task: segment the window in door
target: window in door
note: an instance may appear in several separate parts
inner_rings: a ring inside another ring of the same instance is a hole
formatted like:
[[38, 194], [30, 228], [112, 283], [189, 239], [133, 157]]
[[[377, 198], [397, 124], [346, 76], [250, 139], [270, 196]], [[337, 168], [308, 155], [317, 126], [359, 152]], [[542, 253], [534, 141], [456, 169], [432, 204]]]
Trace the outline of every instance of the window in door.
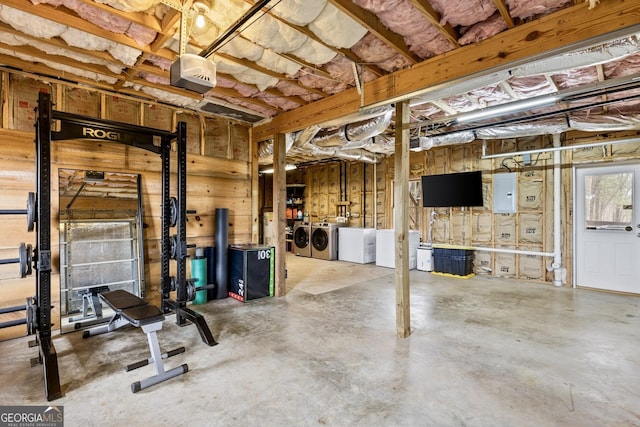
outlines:
[[623, 172], [622, 173], [585, 175], [584, 179], [585, 197], [585, 229], [625, 229], [632, 226], [633, 210], [633, 172]]

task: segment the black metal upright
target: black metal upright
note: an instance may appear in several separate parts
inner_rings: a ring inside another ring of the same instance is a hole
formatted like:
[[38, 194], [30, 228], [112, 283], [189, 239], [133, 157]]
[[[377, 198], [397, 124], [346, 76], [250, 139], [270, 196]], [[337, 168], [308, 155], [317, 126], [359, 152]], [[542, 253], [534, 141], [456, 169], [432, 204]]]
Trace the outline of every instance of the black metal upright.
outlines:
[[165, 313], [169, 313], [172, 308], [169, 304], [170, 300], [170, 292], [174, 289], [175, 285], [172, 281], [170, 275], [170, 231], [171, 221], [170, 198], [171, 183], [170, 176], [171, 154], [171, 145], [168, 143], [162, 145], [161, 150], [162, 174], [162, 244], [161, 267], [162, 295], [161, 309]]
[[37, 272], [36, 277], [36, 340], [39, 345], [39, 355], [36, 363], [43, 364], [44, 370], [45, 397], [50, 401], [62, 396], [59, 378], [57, 355], [51, 336], [51, 239], [50, 233], [51, 227], [50, 210], [51, 194], [50, 158], [52, 111], [50, 93], [40, 93], [38, 103], [38, 118], [36, 124], [36, 148], [37, 214], [36, 218], [37, 244], [35, 255]]
[[[178, 122], [176, 135], [177, 179], [178, 194], [176, 200], [177, 219], [176, 224], [177, 228], [176, 249], [177, 274], [176, 281], [176, 300], [163, 299], [163, 307], [176, 311], [176, 324], [183, 326], [189, 321], [197, 327], [203, 342], [211, 346], [217, 344], [203, 316], [187, 307], [188, 296], [187, 291], [186, 264], [187, 260], [186, 225], [187, 162], [186, 143], [186, 122]], [[163, 180], [169, 180], [171, 175], [163, 173]], [[169, 240], [163, 240], [163, 246], [168, 246]], [[168, 209], [169, 205], [166, 201], [162, 209]], [[170, 219], [165, 211], [163, 218]], [[168, 256], [166, 268], [168, 273]], [[165, 182], [163, 188], [168, 188]], [[163, 260], [163, 269], [166, 267]], [[163, 233], [165, 227], [163, 221]], [[163, 247], [163, 257], [165, 252]]]
[[[186, 241], [186, 190], [187, 186], [186, 159], [186, 122], [179, 122], [177, 128], [176, 146], [177, 154], [177, 205], [178, 219], [176, 223], [177, 229], [177, 250], [176, 255], [177, 269], [177, 279], [179, 284], [186, 284], [187, 277], [186, 276], [187, 248]], [[179, 286], [177, 291], [178, 309], [186, 308], [187, 294], [186, 286]], [[178, 316], [178, 324], [182, 324], [183, 321], [182, 316]]]

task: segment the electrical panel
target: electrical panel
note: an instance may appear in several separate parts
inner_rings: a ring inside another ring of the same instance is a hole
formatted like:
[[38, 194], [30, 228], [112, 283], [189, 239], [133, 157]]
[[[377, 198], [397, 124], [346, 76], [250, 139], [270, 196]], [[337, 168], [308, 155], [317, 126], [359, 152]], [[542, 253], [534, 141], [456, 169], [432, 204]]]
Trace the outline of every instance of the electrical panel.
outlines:
[[517, 193], [517, 180], [516, 173], [502, 173], [493, 175], [493, 209], [494, 213], [516, 213]]

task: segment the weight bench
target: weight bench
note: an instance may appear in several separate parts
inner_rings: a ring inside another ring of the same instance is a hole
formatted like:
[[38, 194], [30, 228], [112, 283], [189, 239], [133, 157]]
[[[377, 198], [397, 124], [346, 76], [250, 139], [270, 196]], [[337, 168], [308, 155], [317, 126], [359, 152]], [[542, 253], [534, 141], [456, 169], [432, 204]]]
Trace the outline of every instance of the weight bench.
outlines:
[[126, 371], [130, 371], [149, 364], [154, 364], [156, 375], [131, 383], [131, 389], [134, 393], [187, 372], [189, 368], [187, 364], [165, 371], [162, 360], [185, 351], [184, 346], [166, 353], [161, 353], [156, 332], [161, 329], [164, 316], [160, 309], [135, 295], [122, 289], [117, 290], [100, 293], [99, 298], [115, 312], [108, 324], [95, 327], [84, 331], [83, 338], [87, 338], [91, 336], [106, 333], [129, 324], [141, 328], [147, 335], [151, 356], [147, 359], [127, 366]]

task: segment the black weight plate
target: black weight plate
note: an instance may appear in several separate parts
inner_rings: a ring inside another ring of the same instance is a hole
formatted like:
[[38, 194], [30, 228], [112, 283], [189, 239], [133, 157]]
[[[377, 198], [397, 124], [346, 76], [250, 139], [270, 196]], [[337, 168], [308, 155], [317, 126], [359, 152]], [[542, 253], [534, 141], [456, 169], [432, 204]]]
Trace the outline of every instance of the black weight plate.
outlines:
[[171, 197], [170, 200], [170, 226], [172, 227], [176, 226], [178, 217], [178, 211], [177, 200], [175, 197]]
[[20, 277], [23, 278], [30, 274], [31, 267], [30, 265], [31, 257], [29, 253], [30, 245], [27, 246], [23, 241], [19, 247], [19, 259], [20, 273]]
[[36, 221], [36, 197], [34, 192], [29, 192], [27, 202], [27, 229], [29, 232], [33, 232]]

